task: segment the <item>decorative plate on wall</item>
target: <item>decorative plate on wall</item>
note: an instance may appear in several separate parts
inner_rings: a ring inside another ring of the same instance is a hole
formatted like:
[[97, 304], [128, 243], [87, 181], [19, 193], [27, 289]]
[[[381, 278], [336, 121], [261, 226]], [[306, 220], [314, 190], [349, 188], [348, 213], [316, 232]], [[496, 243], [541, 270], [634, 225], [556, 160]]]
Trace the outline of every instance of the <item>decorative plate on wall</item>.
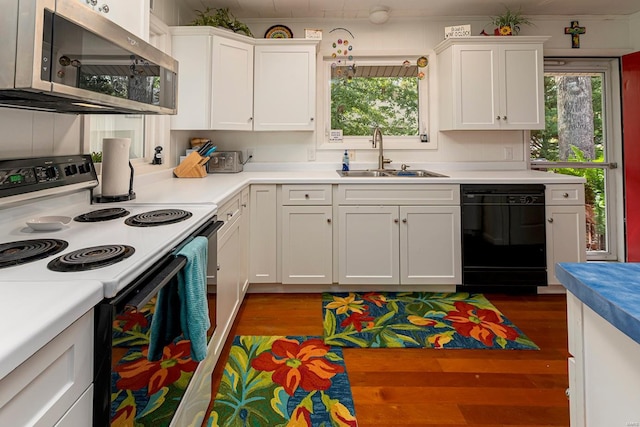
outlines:
[[293, 38], [293, 34], [291, 30], [287, 26], [281, 25], [274, 25], [267, 29], [265, 33], [264, 38]]

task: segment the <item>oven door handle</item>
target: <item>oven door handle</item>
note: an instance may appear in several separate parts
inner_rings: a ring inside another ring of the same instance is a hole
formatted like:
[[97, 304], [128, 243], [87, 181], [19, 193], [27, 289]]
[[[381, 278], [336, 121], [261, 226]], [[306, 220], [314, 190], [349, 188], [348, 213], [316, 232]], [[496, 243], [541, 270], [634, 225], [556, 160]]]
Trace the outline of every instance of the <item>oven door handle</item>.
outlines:
[[159, 291], [163, 287], [168, 284], [187, 263], [187, 258], [181, 255], [177, 255], [163, 267], [154, 274], [150, 281], [142, 287], [125, 303], [125, 307], [135, 308], [139, 310], [143, 308]]
[[224, 224], [224, 222], [215, 220], [215, 221], [209, 223], [205, 225], [196, 231], [193, 235], [196, 236], [203, 236], [208, 239], [216, 233]]

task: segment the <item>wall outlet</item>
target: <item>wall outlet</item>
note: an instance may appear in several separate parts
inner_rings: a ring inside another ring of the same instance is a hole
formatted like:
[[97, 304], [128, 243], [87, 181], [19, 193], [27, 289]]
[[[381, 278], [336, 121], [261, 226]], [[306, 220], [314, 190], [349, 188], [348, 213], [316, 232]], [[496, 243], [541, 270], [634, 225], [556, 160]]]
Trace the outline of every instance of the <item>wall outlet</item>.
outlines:
[[254, 153], [254, 149], [252, 148], [247, 148], [246, 151], [246, 155], [244, 159], [243, 159], [245, 162], [249, 160], [249, 159], [253, 157]]
[[349, 152], [348, 153], [350, 161], [356, 161], [356, 151], [355, 149], [351, 149], [347, 151]]
[[504, 147], [504, 160], [513, 160], [513, 147]]
[[308, 161], [315, 161], [316, 159], [316, 152], [315, 148], [308, 148], [307, 157]]

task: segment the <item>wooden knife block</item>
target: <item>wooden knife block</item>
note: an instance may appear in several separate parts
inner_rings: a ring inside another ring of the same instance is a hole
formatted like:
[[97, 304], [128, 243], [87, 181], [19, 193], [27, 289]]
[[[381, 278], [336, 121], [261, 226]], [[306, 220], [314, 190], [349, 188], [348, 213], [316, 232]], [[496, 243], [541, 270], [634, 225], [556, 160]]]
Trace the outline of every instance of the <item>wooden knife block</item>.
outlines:
[[209, 157], [202, 157], [201, 155], [194, 151], [187, 156], [173, 171], [174, 175], [179, 178], [202, 178], [207, 176], [205, 165], [209, 159]]

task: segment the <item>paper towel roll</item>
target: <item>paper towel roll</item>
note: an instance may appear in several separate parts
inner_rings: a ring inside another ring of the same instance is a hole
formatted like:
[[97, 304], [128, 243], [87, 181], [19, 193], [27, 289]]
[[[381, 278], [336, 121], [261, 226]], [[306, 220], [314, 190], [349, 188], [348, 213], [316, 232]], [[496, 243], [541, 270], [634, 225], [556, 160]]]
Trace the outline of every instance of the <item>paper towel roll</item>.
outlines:
[[129, 153], [131, 142], [130, 138], [104, 138], [102, 149], [103, 153], [102, 178], [102, 196], [112, 197], [117, 196], [127, 195], [129, 191], [129, 186], [131, 173], [129, 166]]

